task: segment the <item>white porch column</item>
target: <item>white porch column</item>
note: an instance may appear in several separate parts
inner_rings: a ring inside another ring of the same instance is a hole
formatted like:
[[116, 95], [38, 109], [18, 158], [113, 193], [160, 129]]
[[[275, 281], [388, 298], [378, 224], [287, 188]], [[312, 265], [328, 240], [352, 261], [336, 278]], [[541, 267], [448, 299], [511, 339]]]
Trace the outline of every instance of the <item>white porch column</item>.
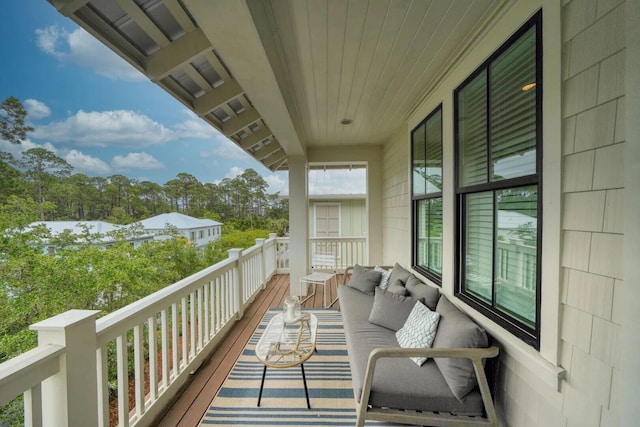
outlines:
[[43, 426], [61, 426], [78, 427], [98, 425], [97, 376], [96, 349], [97, 345], [95, 320], [99, 310], [71, 310], [32, 325], [30, 329], [38, 331], [38, 345], [55, 344], [65, 347], [66, 351], [61, 360], [60, 371], [42, 383]]
[[636, 425], [638, 421], [637, 406], [637, 398], [640, 391], [640, 359], [637, 352], [640, 347], [640, 311], [637, 306], [640, 301], [640, 265], [637, 258], [640, 252], [640, 193], [637, 188], [640, 181], [640, 107], [640, 0], [626, 1], [626, 24], [625, 37], [627, 45], [626, 50], [625, 89], [626, 114], [625, 121], [626, 133], [624, 170], [625, 174], [624, 247], [624, 280], [622, 284], [621, 309], [621, 330], [620, 334], [621, 356], [620, 390], [617, 394], [622, 401], [620, 405], [620, 427]]
[[307, 274], [308, 252], [309, 248], [308, 239], [309, 234], [308, 225], [308, 182], [307, 159], [303, 156], [290, 156], [288, 159], [289, 175], [289, 236], [290, 290], [291, 295], [300, 295], [300, 288], [299, 284], [300, 278]]
[[371, 159], [367, 163], [367, 206], [368, 226], [367, 233], [368, 265], [378, 265], [383, 264], [383, 235], [382, 237], [383, 224], [382, 213], [383, 215], [382, 194], [383, 190], [382, 177], [382, 162], [380, 158], [381, 154], [379, 151], [376, 157]]

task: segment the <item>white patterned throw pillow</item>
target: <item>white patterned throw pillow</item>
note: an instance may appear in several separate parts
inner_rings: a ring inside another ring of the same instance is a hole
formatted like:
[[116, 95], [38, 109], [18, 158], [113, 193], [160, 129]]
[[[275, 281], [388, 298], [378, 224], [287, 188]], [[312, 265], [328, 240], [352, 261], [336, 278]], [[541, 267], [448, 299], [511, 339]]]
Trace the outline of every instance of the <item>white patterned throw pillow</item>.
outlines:
[[379, 286], [382, 289], [387, 289], [389, 285], [389, 280], [391, 273], [391, 271], [386, 270], [380, 266], [376, 265], [374, 269], [375, 271], [379, 271], [382, 274]]
[[[439, 313], [432, 311], [419, 301], [417, 301], [413, 308], [403, 327], [396, 332], [396, 337], [399, 343], [402, 348], [430, 348], [435, 338], [440, 317]], [[422, 366], [426, 361], [428, 357], [413, 357], [411, 358], [418, 366]]]

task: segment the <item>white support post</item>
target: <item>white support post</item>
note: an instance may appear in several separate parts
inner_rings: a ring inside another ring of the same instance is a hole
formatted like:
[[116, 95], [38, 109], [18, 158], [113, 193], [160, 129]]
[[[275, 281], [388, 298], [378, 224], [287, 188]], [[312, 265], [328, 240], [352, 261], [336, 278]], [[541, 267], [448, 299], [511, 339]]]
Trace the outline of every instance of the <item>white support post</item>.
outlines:
[[289, 225], [290, 229], [289, 256], [290, 278], [290, 295], [300, 295], [302, 291], [300, 288], [300, 279], [308, 273], [309, 251], [309, 247], [308, 238], [309, 234], [308, 225], [308, 178], [307, 159], [303, 156], [290, 156], [288, 159], [289, 173]]
[[38, 345], [54, 344], [65, 347], [65, 353], [61, 358], [61, 364], [59, 372], [46, 380], [42, 384], [42, 397], [43, 419], [45, 426], [64, 426], [77, 427], [98, 425], [97, 376], [96, 350], [97, 345], [95, 320], [99, 311], [93, 310], [71, 310], [32, 325], [30, 329], [38, 331]]
[[243, 278], [241, 264], [241, 259], [242, 249], [236, 248], [228, 250], [228, 255], [230, 259], [234, 259], [236, 260], [233, 271], [234, 271], [233, 278], [234, 276], [234, 297], [236, 305], [237, 319], [240, 320], [243, 316], [244, 307], [243, 301], [244, 297], [243, 292]]
[[265, 290], [267, 281], [266, 280], [266, 272], [265, 259], [264, 244], [266, 240], [265, 238], [256, 238], [255, 240], [257, 246], [260, 246], [260, 277], [261, 289]]

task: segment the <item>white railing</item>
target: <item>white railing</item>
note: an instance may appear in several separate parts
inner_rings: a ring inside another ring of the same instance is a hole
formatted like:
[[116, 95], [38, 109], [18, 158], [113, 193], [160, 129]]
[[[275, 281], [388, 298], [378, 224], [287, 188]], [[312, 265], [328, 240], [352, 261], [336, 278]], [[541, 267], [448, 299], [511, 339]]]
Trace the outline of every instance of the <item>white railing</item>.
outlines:
[[[366, 237], [353, 237], [325, 238], [309, 237], [309, 251], [310, 257], [314, 252], [333, 253], [337, 253], [337, 269], [343, 270], [350, 266], [357, 264], [364, 265], [368, 265], [368, 254]], [[278, 273], [289, 273], [289, 237], [276, 238], [277, 266]], [[309, 266], [312, 262], [309, 258]]]
[[[43, 418], [50, 425], [142, 426], [151, 424], [190, 376], [207, 357], [267, 282], [276, 271], [276, 240], [273, 234], [267, 239], [256, 239], [256, 245], [246, 250], [229, 250], [229, 258], [97, 320], [97, 311], [73, 310], [31, 326], [38, 331], [39, 347], [0, 365], [0, 405], [25, 393], [25, 425], [41, 426]], [[110, 402], [114, 398], [117, 402], [117, 421], [110, 418]]]

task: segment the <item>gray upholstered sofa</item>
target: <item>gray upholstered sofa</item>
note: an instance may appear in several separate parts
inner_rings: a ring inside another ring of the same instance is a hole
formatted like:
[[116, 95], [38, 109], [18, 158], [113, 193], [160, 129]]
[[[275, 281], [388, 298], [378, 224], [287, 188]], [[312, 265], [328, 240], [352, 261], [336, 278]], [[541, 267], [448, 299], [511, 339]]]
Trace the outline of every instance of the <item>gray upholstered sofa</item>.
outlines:
[[[337, 289], [344, 326], [355, 395], [359, 405], [357, 426], [364, 426], [366, 419], [432, 426], [498, 425], [497, 419], [484, 369], [484, 359], [498, 356], [498, 348], [489, 346], [486, 332], [454, 305], [435, 287], [424, 284], [412, 274], [396, 264], [391, 274], [383, 273], [376, 274], [371, 268], [357, 266], [348, 268], [342, 285]], [[416, 299], [440, 315], [432, 348], [401, 348], [395, 332], [402, 328]], [[410, 357], [428, 356], [426, 363], [419, 367]]]

